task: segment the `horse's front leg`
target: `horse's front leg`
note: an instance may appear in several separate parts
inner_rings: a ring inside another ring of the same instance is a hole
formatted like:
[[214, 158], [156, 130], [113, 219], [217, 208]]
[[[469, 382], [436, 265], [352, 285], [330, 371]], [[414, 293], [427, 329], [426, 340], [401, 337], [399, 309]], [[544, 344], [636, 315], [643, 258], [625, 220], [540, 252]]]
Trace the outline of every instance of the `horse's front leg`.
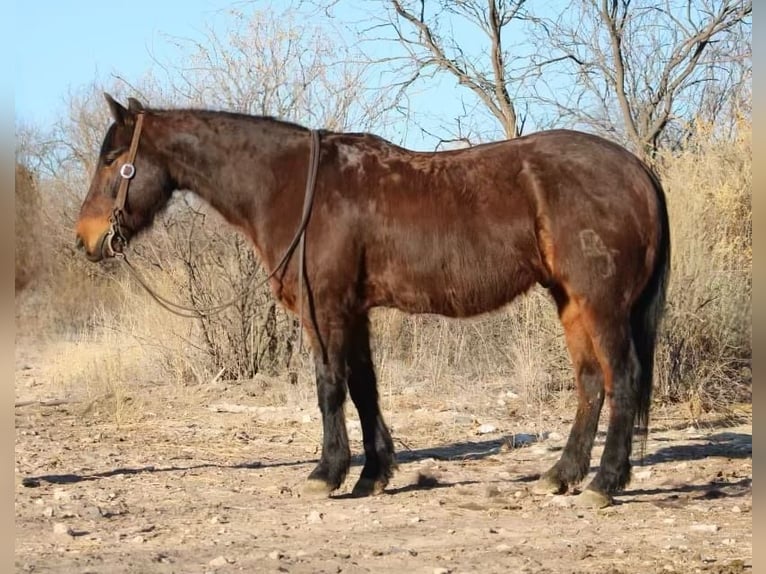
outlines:
[[323, 440], [321, 457], [317, 465], [309, 476], [305, 491], [308, 494], [328, 495], [339, 487], [345, 478], [350, 465], [350, 452], [345, 422], [344, 405], [347, 393], [348, 367], [346, 361], [347, 329], [339, 326], [329, 329], [320, 337], [312, 337], [313, 354], [315, 362], [318, 403], [323, 422]]

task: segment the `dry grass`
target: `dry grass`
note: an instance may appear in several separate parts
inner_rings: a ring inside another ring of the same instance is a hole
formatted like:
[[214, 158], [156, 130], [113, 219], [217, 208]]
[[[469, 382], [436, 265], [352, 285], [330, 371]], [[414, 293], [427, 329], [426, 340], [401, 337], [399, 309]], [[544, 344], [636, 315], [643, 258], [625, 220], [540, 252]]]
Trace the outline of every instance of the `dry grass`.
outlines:
[[665, 158], [660, 173], [667, 192], [672, 238], [672, 266], [667, 309], [661, 343], [658, 349], [657, 394], [661, 399], [689, 402], [693, 410], [722, 409], [728, 404], [751, 398], [751, 372], [752, 216], [751, 209], [752, 187], [752, 134], [749, 126], [743, 124], [735, 141], [718, 141], [706, 126], [700, 126], [693, 146], [681, 153]]
[[[659, 170], [667, 192], [673, 244], [672, 270], [667, 313], [658, 350], [655, 398], [661, 401], [688, 403], [691, 417], [710, 409], [724, 410], [737, 401], [749, 400], [751, 385], [750, 309], [752, 256], [751, 229], [751, 137], [749, 126], [742, 126], [738, 140], [721, 142], [703, 128], [686, 151], [663, 157]], [[49, 205], [45, 208], [51, 219], [50, 252], [58, 254], [44, 280], [18, 299], [20, 321], [54, 340], [64, 336], [76, 342], [56, 365], [56, 376], [70, 392], [84, 392], [90, 397], [111, 396], [115, 422], [135, 416], [136, 396], [125, 391], [136, 381], [203, 387], [238, 370], [231, 362], [241, 360], [242, 332], [230, 333], [226, 328], [241, 329], [243, 316], [215, 325], [218, 341], [212, 346], [199, 322], [178, 318], [157, 307], [124, 271], [114, 266], [93, 266], [71, 250], [72, 211]], [[571, 400], [572, 375], [561, 329], [550, 296], [538, 288], [499, 312], [461, 322], [435, 316], [409, 316], [388, 309], [373, 312], [374, 349], [384, 407], [391, 397], [412, 394], [414, 405], [433, 397], [455, 405], [470, 395], [485, 412], [522, 407], [533, 413], [552, 400]], [[189, 240], [185, 226], [160, 226], [134, 246], [141, 270], [159, 291], [175, 299], [190, 300], [188, 271], [177, 248], [181, 238]], [[285, 362], [279, 363], [267, 384], [287, 386], [276, 395], [287, 399], [313, 402], [313, 365], [305, 352], [292, 358], [291, 369], [298, 383], [289, 385]], [[292, 322], [280, 311], [269, 335], [284, 355], [296, 335]], [[226, 297], [219, 275], [209, 270], [198, 274], [195, 289], [216, 301]], [[241, 252], [232, 249], [225, 272], [236, 274], [243, 261]], [[519, 401], [505, 401], [508, 390], [519, 396]], [[255, 298], [267, 301], [270, 296], [264, 288]]]

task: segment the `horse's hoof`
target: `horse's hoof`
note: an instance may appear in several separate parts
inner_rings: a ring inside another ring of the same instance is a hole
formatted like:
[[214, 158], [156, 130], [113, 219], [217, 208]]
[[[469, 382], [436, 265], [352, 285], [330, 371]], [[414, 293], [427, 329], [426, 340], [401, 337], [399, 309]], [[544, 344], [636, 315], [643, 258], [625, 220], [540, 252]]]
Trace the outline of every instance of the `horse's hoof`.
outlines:
[[324, 498], [328, 497], [336, 489], [324, 481], [316, 479], [308, 479], [303, 489], [304, 496], [311, 498]]
[[566, 493], [567, 488], [567, 484], [546, 474], [545, 474], [537, 481], [536, 481], [532, 487], [532, 491], [534, 494], [543, 495], [553, 494], [553, 495]]
[[598, 509], [605, 508], [612, 505], [614, 501], [611, 496], [605, 493], [590, 489], [584, 489], [576, 498], [576, 502], [577, 506], [584, 508]]
[[355, 485], [352, 491], [352, 497], [364, 497], [381, 494], [384, 490], [385, 486], [381, 481], [367, 478], [360, 478]]

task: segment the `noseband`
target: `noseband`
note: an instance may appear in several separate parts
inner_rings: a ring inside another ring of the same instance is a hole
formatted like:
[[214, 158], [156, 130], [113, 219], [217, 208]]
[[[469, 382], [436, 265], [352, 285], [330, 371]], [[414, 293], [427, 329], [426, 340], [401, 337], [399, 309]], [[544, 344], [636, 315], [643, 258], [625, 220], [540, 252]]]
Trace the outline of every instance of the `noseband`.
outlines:
[[143, 124], [144, 112], [137, 112], [135, 122], [135, 126], [126, 162], [121, 165], [119, 172], [121, 178], [112, 213], [109, 220], [110, 226], [102, 242], [102, 252], [105, 256], [112, 257], [116, 256], [119, 251], [114, 248], [113, 243], [116, 239], [121, 245], [121, 249], [127, 245], [127, 240], [120, 226], [124, 216], [124, 210], [130, 183], [136, 172], [134, 164]]

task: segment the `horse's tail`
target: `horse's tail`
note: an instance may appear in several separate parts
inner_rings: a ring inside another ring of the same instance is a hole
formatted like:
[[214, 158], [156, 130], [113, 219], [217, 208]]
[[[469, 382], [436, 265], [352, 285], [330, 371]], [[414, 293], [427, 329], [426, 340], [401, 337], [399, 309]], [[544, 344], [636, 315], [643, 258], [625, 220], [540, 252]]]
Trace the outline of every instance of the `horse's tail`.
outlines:
[[641, 439], [641, 452], [643, 457], [647, 435], [652, 392], [655, 347], [659, 328], [665, 305], [666, 290], [670, 272], [670, 234], [666, 200], [662, 186], [656, 174], [646, 165], [647, 172], [656, 191], [660, 228], [660, 236], [653, 271], [647, 284], [633, 307], [631, 314], [631, 324], [632, 336], [640, 366], [638, 381], [638, 396], [635, 420]]

